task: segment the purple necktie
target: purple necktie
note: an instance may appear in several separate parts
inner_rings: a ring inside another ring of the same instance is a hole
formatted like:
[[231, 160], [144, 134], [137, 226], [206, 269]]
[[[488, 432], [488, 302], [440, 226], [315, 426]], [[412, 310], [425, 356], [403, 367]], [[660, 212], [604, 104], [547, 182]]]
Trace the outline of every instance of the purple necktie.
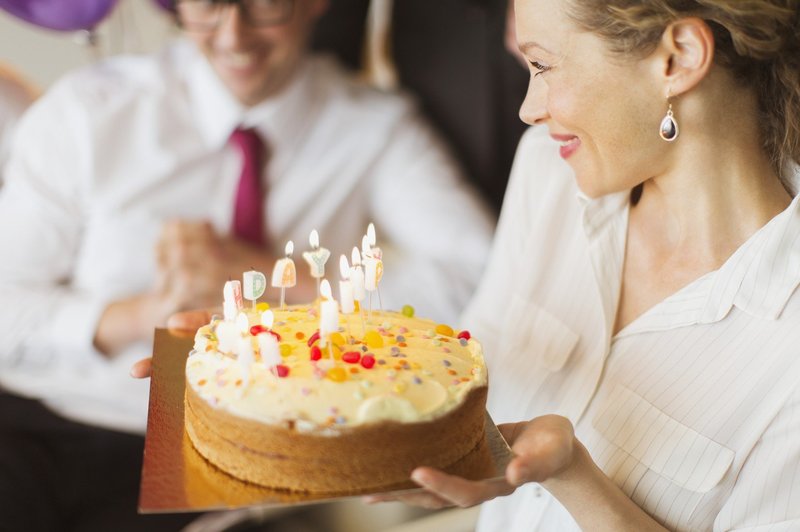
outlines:
[[243, 163], [235, 200], [232, 231], [234, 236], [257, 246], [265, 246], [264, 229], [264, 214], [265, 192], [262, 186], [261, 173], [265, 160], [265, 147], [262, 140], [254, 129], [237, 129], [231, 134], [231, 141], [242, 154]]

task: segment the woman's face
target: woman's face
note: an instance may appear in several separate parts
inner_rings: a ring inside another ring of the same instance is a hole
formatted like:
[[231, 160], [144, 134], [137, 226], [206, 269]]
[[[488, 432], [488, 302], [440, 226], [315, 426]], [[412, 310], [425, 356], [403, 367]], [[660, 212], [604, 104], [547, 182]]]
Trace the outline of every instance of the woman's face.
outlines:
[[569, 19], [565, 11], [568, 2], [564, 0], [515, 0], [518, 43], [528, 63], [531, 75], [528, 91], [520, 112], [521, 119], [530, 125], [545, 124], [555, 141], [560, 143], [560, 154], [574, 170], [578, 185], [585, 194], [592, 197], [629, 189], [664, 170], [667, 143], [660, 139], [658, 132], [660, 122], [667, 109], [665, 86], [659, 84], [661, 64], [656, 59], [625, 57], [612, 54], [599, 37], [581, 30]]

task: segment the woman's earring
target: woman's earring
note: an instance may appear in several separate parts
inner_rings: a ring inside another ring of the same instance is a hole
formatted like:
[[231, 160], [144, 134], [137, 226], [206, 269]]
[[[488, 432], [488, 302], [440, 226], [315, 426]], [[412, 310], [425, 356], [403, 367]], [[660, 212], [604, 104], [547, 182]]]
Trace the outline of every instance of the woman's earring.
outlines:
[[679, 132], [678, 125], [674, 118], [671, 101], [670, 103], [668, 99], [669, 105], [666, 116], [662, 120], [660, 126], [659, 133], [662, 139], [668, 142], [674, 141], [678, 136]]

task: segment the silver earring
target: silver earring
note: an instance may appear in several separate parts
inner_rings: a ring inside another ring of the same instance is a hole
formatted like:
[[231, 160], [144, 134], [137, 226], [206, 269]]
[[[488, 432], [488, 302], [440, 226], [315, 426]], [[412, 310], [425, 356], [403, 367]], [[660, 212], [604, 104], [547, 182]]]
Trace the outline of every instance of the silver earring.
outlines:
[[674, 141], [678, 136], [679, 132], [678, 125], [674, 117], [671, 103], [670, 101], [667, 113], [660, 123], [659, 133], [662, 139], [668, 142]]

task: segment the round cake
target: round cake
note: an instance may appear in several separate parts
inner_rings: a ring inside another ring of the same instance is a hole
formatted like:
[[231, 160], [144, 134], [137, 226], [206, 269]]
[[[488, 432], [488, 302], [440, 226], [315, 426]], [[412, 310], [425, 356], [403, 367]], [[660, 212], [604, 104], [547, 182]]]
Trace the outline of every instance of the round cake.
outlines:
[[263, 317], [264, 303], [255, 308], [240, 310], [235, 320], [214, 319], [196, 333], [194, 349], [187, 360], [185, 422], [188, 435], [196, 450], [218, 468], [239, 479], [276, 489], [336, 493], [360, 491], [402, 484], [415, 467], [425, 465], [444, 469], [459, 462], [483, 445], [487, 375], [480, 344], [465, 331], [453, 331], [450, 327], [401, 313], [377, 311], [340, 314], [338, 331], [320, 338], [320, 306], [296, 306], [271, 310], [269, 321]]

